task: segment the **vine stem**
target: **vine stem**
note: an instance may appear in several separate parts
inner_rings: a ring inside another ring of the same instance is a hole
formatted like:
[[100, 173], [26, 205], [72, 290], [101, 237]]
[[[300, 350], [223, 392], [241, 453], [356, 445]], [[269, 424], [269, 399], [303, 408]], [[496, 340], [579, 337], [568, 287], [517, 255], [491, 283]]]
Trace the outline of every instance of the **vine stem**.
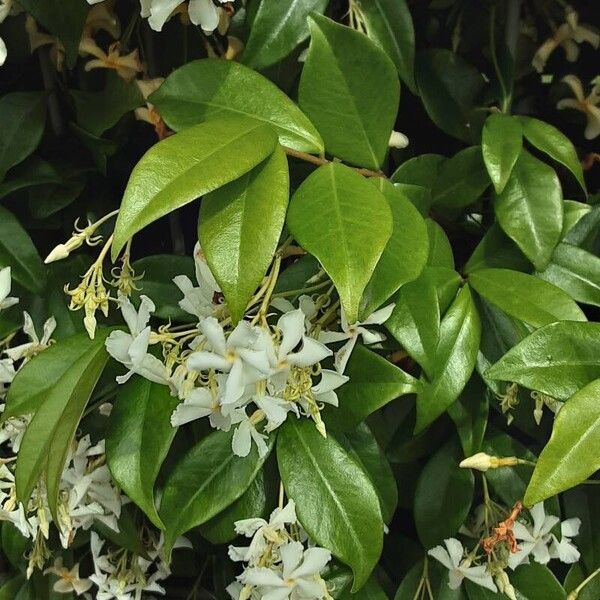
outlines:
[[598, 575], [600, 574], [600, 567], [594, 571], [586, 578], [568, 595], [567, 600], [575, 600], [578, 598], [579, 594], [588, 583]]
[[[330, 164], [333, 162], [323, 157], [316, 156], [300, 151], [291, 148], [286, 146], [282, 146], [286, 154], [315, 165], [320, 166]], [[366, 177], [373, 177], [386, 178], [385, 174], [381, 171], [376, 171], [365, 168], [351, 167], [356, 172]]]

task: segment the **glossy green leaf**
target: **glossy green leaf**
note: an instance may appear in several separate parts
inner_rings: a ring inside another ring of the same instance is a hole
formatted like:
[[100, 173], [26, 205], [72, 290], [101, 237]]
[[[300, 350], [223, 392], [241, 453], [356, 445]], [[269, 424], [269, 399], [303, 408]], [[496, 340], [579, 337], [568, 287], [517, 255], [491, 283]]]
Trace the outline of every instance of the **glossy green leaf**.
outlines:
[[258, 164], [273, 152], [276, 142], [276, 134], [271, 127], [245, 117], [230, 117], [226, 119], [216, 119], [189, 128], [163, 140], [148, 150], [133, 170], [126, 188], [115, 227], [112, 254], [113, 261], [129, 238], [150, 223], [197, 198], [238, 178]]
[[479, 143], [481, 127], [484, 119], [484, 113], [475, 107], [477, 97], [484, 84], [483, 77], [477, 69], [466, 62], [457, 54], [445, 49], [430, 49], [417, 54], [416, 63], [416, 83], [424, 105], [432, 121], [445, 132], [467, 143]]
[[519, 120], [503, 113], [492, 113], [486, 120], [482, 133], [482, 152], [485, 165], [490, 178], [494, 186], [496, 193], [500, 194], [504, 188], [521, 151], [522, 145], [522, 130]]
[[586, 321], [585, 315], [574, 300], [559, 288], [530, 275], [507, 269], [481, 269], [476, 271], [469, 276], [469, 282], [472, 288], [479, 294], [506, 313], [534, 327], [540, 327], [560, 320], [575, 321]]
[[276, 488], [277, 482], [273, 481], [265, 474], [265, 470], [261, 469], [249, 487], [244, 494], [224, 510], [204, 524], [199, 527], [202, 536], [214, 544], [222, 544], [230, 542], [236, 537], [235, 526], [235, 521], [252, 518], [267, 518], [269, 510], [276, 506]]
[[289, 195], [289, 176], [286, 156], [281, 148], [277, 147], [271, 157], [238, 179], [207, 195], [202, 201], [198, 227], [199, 239], [208, 264], [223, 292], [234, 322], [238, 321], [244, 314], [249, 302], [265, 275], [274, 256], [285, 220]]
[[335, 437], [357, 461], [363, 468], [371, 480], [379, 497], [382, 515], [384, 522], [389, 523], [394, 515], [398, 501], [398, 490], [395, 478], [388, 461], [373, 434], [366, 423], [361, 423], [357, 428], [344, 434], [336, 432]]
[[553, 251], [561, 236], [563, 221], [563, 207], [560, 183], [554, 170], [537, 159], [523, 149], [502, 193], [496, 196], [494, 207], [498, 222], [504, 231], [519, 247], [539, 271], [543, 270], [550, 260]]
[[588, 204], [570, 200], [564, 200], [564, 214], [563, 227], [561, 239], [564, 239], [569, 232], [580, 220], [592, 210], [592, 207]]
[[281, 428], [278, 439], [277, 454], [279, 469], [286, 494], [295, 501], [298, 519], [312, 540], [317, 544], [331, 550], [332, 554], [351, 567], [354, 575], [352, 590], [356, 591], [367, 581], [380, 556], [383, 539], [383, 525], [378, 496], [368, 476], [355, 460], [330, 436], [323, 438], [309, 419], [293, 420], [289, 419]]
[[440, 316], [439, 302], [435, 284], [428, 267], [418, 279], [403, 286], [396, 301], [396, 305], [390, 317], [386, 323], [386, 327], [403, 348], [424, 370], [431, 377], [434, 371], [435, 356], [439, 338]]
[[[169, 127], [177, 131], [193, 126], [203, 121], [226, 115], [234, 117], [241, 115], [269, 124], [276, 130], [281, 144], [300, 151], [319, 153], [323, 152], [323, 142], [318, 132], [309, 120], [291, 100], [269, 80], [252, 70], [236, 62], [213, 59], [206, 59], [191, 62], [174, 71], [150, 98]], [[281, 7], [286, 3], [280, 2]]]
[[348, 322], [352, 323], [357, 320], [360, 302], [363, 292], [390, 237], [393, 225], [392, 213], [385, 196], [364, 178], [351, 169], [340, 164], [331, 163], [316, 170], [301, 185], [291, 199], [287, 220], [288, 226], [292, 234], [302, 247], [315, 256], [336, 285]]
[[[243, 458], [234, 455], [231, 446], [233, 430], [227, 432], [215, 431], [204, 438], [182, 457], [170, 473], [163, 490], [159, 512], [160, 517], [165, 526], [165, 544], [167, 555], [170, 555], [173, 545], [178, 536], [195, 527], [208, 521], [243, 495], [257, 475], [267, 457], [260, 458], [255, 447], [252, 448], [250, 454]], [[274, 436], [270, 437], [270, 445], [274, 440]]]
[[24, 575], [17, 575], [17, 576], [4, 583], [0, 588], [0, 600], [17, 600], [19, 593], [22, 589], [27, 586], [27, 581]]
[[518, 118], [521, 123], [524, 135], [528, 142], [544, 153], [563, 165], [570, 170], [579, 183], [584, 192], [586, 192], [586, 187], [582, 167], [575, 148], [569, 138], [552, 125], [536, 118], [520, 116]]
[[439, 338], [433, 366], [433, 375], [430, 381], [424, 381], [417, 397], [417, 421], [414, 431], [419, 432], [441, 415], [457, 398], [464, 388], [474, 369], [480, 340], [480, 320], [470, 292], [469, 286], [465, 284], [441, 322]]
[[336, 597], [339, 600], [388, 600], [388, 597], [374, 574], [373, 574], [361, 589], [356, 592], [352, 592], [348, 589], [344, 590], [340, 595]]
[[596, 206], [578, 220], [567, 233], [562, 241], [585, 249], [589, 251], [594, 247], [599, 235], [600, 227], [600, 206]]
[[37, 147], [44, 131], [46, 115], [46, 101], [45, 94], [40, 92], [17, 92], [1, 96], [0, 101], [0, 130], [3, 134], [0, 138], [0, 181], [2, 181], [7, 171], [27, 158]]
[[30, 237], [13, 214], [0, 205], [0, 268], [11, 266], [11, 278], [30, 291], [39, 294], [43, 292], [46, 282], [46, 271], [39, 255]]
[[431, 190], [435, 184], [441, 166], [447, 159], [443, 155], [437, 154], [422, 154], [408, 160], [400, 165], [393, 174], [390, 179], [393, 183], [402, 183], [422, 186]]
[[327, 414], [331, 417], [330, 421], [333, 427], [346, 430], [356, 426], [370, 414], [402, 395], [416, 393], [420, 386], [417, 380], [379, 355], [358, 344], [349, 359], [345, 373], [350, 379], [337, 390], [339, 401], [339, 407], [330, 409]]
[[107, 463], [115, 481], [133, 502], [137, 504], [157, 527], [164, 528], [155, 507], [154, 496], [154, 485], [161, 467], [177, 430], [170, 424], [170, 417], [178, 402], [176, 398], [172, 397], [167, 386], [154, 383], [140, 377], [135, 377], [119, 389], [112, 411], [107, 429], [106, 446]]
[[371, 180], [385, 196], [391, 209], [393, 220], [393, 227], [392, 234], [387, 243], [363, 294], [361, 302], [361, 318], [366, 318], [385, 303], [402, 285], [417, 278], [427, 261], [429, 249], [426, 224], [419, 212], [407, 198], [392, 184], [382, 178]]
[[600, 378], [587, 385], [573, 395], [564, 405], [556, 416], [550, 440], [540, 455], [525, 496], [525, 503], [530, 506], [577, 485], [586, 479], [600, 468]]
[[310, 13], [323, 13], [328, 4], [329, 0], [260, 0], [251, 25], [250, 35], [246, 44], [242, 58], [243, 62], [254, 69], [263, 69], [279, 61], [287, 56], [301, 43], [309, 37], [309, 30], [307, 19]]
[[427, 217], [429, 213], [432, 201], [431, 190], [424, 186], [411, 184], [399, 183], [394, 183], [394, 188], [409, 200], [423, 217]]
[[108, 72], [106, 83], [103, 92], [72, 90], [71, 95], [74, 101], [78, 124], [85, 130], [94, 135], [99, 137], [106, 131], [115, 125], [123, 115], [146, 103], [135, 82], [128, 82], [118, 76], [116, 72]]
[[598, 500], [598, 491], [593, 484], [577, 487], [567, 492], [562, 496], [564, 504], [566, 518], [578, 517], [582, 522], [577, 540], [577, 547], [581, 554], [580, 563], [587, 572], [591, 572], [600, 566], [600, 504]]
[[471, 456], [480, 451], [487, 425], [489, 409], [488, 397], [486, 393], [485, 386], [480, 377], [473, 375], [456, 402], [449, 407], [448, 413], [454, 422], [460, 439], [464, 455]]
[[412, 18], [409, 9], [405, 0], [361, 0], [359, 7], [366, 29], [366, 34], [382, 48], [390, 57], [394, 63], [402, 80], [414, 93], [416, 89], [414, 77], [415, 35]]
[[34, 17], [36, 21], [53, 34], [60, 39], [65, 48], [68, 68], [72, 68], [78, 59], [79, 44], [86, 19], [90, 6], [81, 0], [45, 0], [41, 2], [37, 0], [21, 0], [19, 5]]
[[461, 209], [477, 201], [489, 185], [489, 178], [482, 158], [480, 146], [472, 146], [462, 150], [442, 163], [432, 192], [434, 205], [451, 209]]
[[26, 569], [23, 558], [28, 548], [30, 542], [11, 522], [3, 522], [1, 530], [1, 541], [2, 553], [12, 567], [24, 573]]
[[[564, 581], [564, 589], [568, 592], [572, 592], [589, 577], [592, 573], [583, 568], [580, 563], [576, 563], [571, 566]], [[597, 600], [600, 596], [600, 579], [594, 576], [578, 593], [577, 600]]]
[[560, 242], [554, 250], [550, 263], [544, 271], [536, 273], [536, 276], [562, 289], [572, 298], [583, 303], [600, 306], [600, 258], [589, 252], [576, 246]]
[[[429, 581], [433, 594], [434, 600], [466, 600], [466, 596], [461, 586], [455, 590], [450, 589], [448, 582], [448, 570], [435, 560], [429, 560], [427, 566], [427, 573]], [[421, 583], [424, 571], [423, 561], [422, 560], [414, 565], [403, 579], [394, 597], [394, 600], [415, 600], [418, 596], [419, 590], [422, 589]]]
[[311, 41], [299, 86], [299, 102], [302, 109], [316, 126], [323, 138], [327, 151], [341, 159], [357, 165], [376, 169], [380, 167], [385, 157], [398, 108], [400, 88], [395, 66], [383, 50], [361, 33], [321, 16], [314, 15], [309, 18]]
[[183, 296], [181, 291], [173, 282], [173, 278], [179, 275], [185, 275], [197, 286], [194, 259], [190, 256], [185, 256], [158, 254], [143, 257], [133, 263], [132, 267], [137, 275], [144, 275], [136, 284], [139, 289], [134, 291], [132, 295], [134, 302], [143, 294], [149, 297], [155, 302], [157, 309], [152, 315], [165, 320], [182, 321], [191, 321], [196, 318], [179, 307], [179, 302]]
[[463, 457], [458, 442], [453, 439], [440, 448], [428, 462], [422, 471], [418, 481], [414, 499], [414, 516], [418, 535], [424, 547], [429, 549], [441, 543], [447, 538], [454, 537], [469, 514], [474, 490], [474, 477], [470, 470], [462, 469], [458, 466]]
[[517, 271], [527, 271], [531, 269], [531, 264], [514, 242], [508, 237], [497, 224], [493, 224], [486, 232], [480, 242], [475, 249], [463, 269], [464, 273], [469, 274], [479, 269], [494, 268], [505, 268]]
[[452, 248], [447, 236], [442, 228], [438, 223], [431, 219], [427, 219], [426, 222], [428, 231], [429, 243], [429, 250], [427, 264], [436, 267], [442, 267], [454, 269], [454, 258]]
[[600, 324], [584, 322], [561, 322], [548, 325], [534, 332], [519, 344], [513, 348], [486, 372], [487, 377], [517, 383], [532, 390], [536, 390], [560, 400], [566, 400], [581, 388], [600, 377]]
[[0, 183], [0, 199], [17, 191], [28, 188], [35, 190], [39, 190], [42, 185], [50, 183], [58, 184], [62, 182], [62, 177], [54, 166], [48, 162], [39, 158], [35, 155], [31, 155], [18, 165], [13, 168], [6, 179]]
[[[23, 414], [24, 410], [36, 412], [24, 435], [16, 466], [15, 476], [18, 500], [26, 502], [44, 470], [50, 510], [55, 516], [60, 481], [69, 450], [86, 405], [108, 359], [104, 344], [110, 329], [99, 329], [93, 341], [84, 334], [80, 334], [56, 344], [33, 359], [21, 370], [10, 389], [5, 414]], [[31, 390], [42, 391], [32, 398]], [[75, 350], [76, 359], [71, 358]]]

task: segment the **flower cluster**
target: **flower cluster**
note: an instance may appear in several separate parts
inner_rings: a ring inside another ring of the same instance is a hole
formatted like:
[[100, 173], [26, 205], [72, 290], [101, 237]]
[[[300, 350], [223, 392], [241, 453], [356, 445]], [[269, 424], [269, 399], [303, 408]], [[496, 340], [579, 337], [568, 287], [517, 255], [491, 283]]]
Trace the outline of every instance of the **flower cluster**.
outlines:
[[[341, 314], [341, 331], [323, 331], [316, 325], [320, 313], [318, 304], [306, 295], [300, 299], [301, 308], [295, 308], [287, 301], [273, 302], [283, 313], [272, 325], [263, 312], [251, 308], [246, 318], [233, 327], [218, 286], [198, 245], [195, 252], [197, 286], [186, 276], [176, 276], [174, 282], [184, 294], [179, 306], [198, 319], [197, 327], [181, 331], [165, 327], [154, 333], [148, 323], [155, 308], [154, 303], [143, 294], [137, 311], [127, 297], [119, 295], [119, 304], [129, 331], [115, 331], [107, 338], [106, 347], [111, 356], [127, 367], [128, 372], [116, 379], [123, 384], [135, 373], [151, 381], [168, 385], [181, 402], [172, 415], [172, 426], [180, 426], [200, 418], [207, 418], [213, 428], [225, 431], [234, 428], [232, 447], [237, 456], [247, 456], [254, 442], [261, 457], [267, 453], [267, 435], [284, 423], [289, 414], [311, 418], [323, 436], [327, 433], [320, 412], [325, 404], [338, 406], [336, 390], [349, 379], [342, 373], [359, 336], [368, 344], [379, 342], [385, 337], [366, 328], [385, 322], [394, 305], [379, 310], [363, 322], [351, 326]], [[335, 370], [323, 368], [321, 363], [335, 353], [324, 344], [345, 342], [334, 356]], [[163, 360], [148, 350], [154, 344], [162, 344]], [[268, 297], [262, 301], [268, 307]]]
[[320, 575], [332, 557], [328, 550], [310, 545], [306, 549], [307, 536], [297, 521], [294, 501], [290, 500], [285, 506], [275, 509], [271, 515], [269, 521], [261, 518], [251, 518], [235, 522], [235, 532], [251, 539], [249, 545], [241, 547], [229, 546], [229, 555], [232, 560], [244, 563], [244, 569], [235, 582], [228, 586], [227, 591], [234, 600], [243, 600], [263, 598], [271, 598], [278, 600], [331, 600], [326, 583]]
[[[538, 503], [530, 509], [531, 520], [527, 521], [518, 520], [519, 508], [497, 527], [493, 528], [496, 536], [482, 540], [472, 551], [466, 551], [460, 541], [454, 538], [444, 540], [444, 546], [439, 545], [429, 550], [428, 554], [440, 562], [449, 572], [448, 586], [452, 589], [458, 589], [465, 579], [492, 591], [503, 593], [512, 600], [516, 600], [516, 595], [506, 569], [515, 570], [520, 564], [528, 564], [531, 559], [541, 564], [546, 564], [552, 559], [557, 559], [566, 564], [572, 564], [579, 560], [580, 553], [572, 542], [572, 538], [578, 534], [580, 523], [579, 518], [572, 518], [561, 522], [558, 517], [546, 514], [543, 503]], [[488, 529], [486, 522], [491, 507], [481, 506], [476, 512], [476, 516], [472, 528], [461, 527], [461, 532], [467, 536], [477, 538]], [[477, 553], [480, 544], [486, 552], [482, 555]], [[560, 528], [560, 538], [553, 532]], [[502, 548], [497, 542], [507, 542]]]

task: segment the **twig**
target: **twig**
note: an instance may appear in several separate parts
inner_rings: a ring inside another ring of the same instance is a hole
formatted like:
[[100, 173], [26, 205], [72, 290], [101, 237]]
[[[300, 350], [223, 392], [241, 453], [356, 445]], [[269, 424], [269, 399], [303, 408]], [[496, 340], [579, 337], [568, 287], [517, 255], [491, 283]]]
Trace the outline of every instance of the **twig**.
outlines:
[[[320, 166], [329, 164], [333, 161], [320, 157], [316, 156], [290, 148], [286, 146], [282, 146], [286, 154], [315, 165]], [[350, 167], [358, 173], [366, 177], [375, 177], [386, 178], [385, 174], [381, 171], [374, 171], [366, 168]]]

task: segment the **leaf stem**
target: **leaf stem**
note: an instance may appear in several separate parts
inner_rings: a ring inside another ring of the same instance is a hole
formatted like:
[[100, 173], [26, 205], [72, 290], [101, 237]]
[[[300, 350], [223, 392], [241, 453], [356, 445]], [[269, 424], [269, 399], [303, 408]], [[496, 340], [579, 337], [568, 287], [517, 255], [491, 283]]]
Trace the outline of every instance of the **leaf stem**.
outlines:
[[[320, 166], [330, 164], [333, 162], [325, 158], [316, 156], [290, 148], [286, 146], [282, 146], [282, 147], [286, 154], [315, 165]], [[365, 168], [353, 167], [349, 167], [358, 173], [366, 177], [373, 177], [386, 178], [385, 174], [381, 171], [376, 171]]]
[[321, 283], [303, 288], [291, 290], [286, 291], [273, 294], [272, 298], [279, 298], [292, 297], [297, 296], [301, 294], [309, 294], [313, 292], [317, 291], [329, 285], [329, 281], [323, 281]]
[[578, 598], [579, 594], [587, 584], [599, 574], [600, 574], [600, 567], [594, 571], [586, 578], [568, 595], [567, 600], [575, 600]]

